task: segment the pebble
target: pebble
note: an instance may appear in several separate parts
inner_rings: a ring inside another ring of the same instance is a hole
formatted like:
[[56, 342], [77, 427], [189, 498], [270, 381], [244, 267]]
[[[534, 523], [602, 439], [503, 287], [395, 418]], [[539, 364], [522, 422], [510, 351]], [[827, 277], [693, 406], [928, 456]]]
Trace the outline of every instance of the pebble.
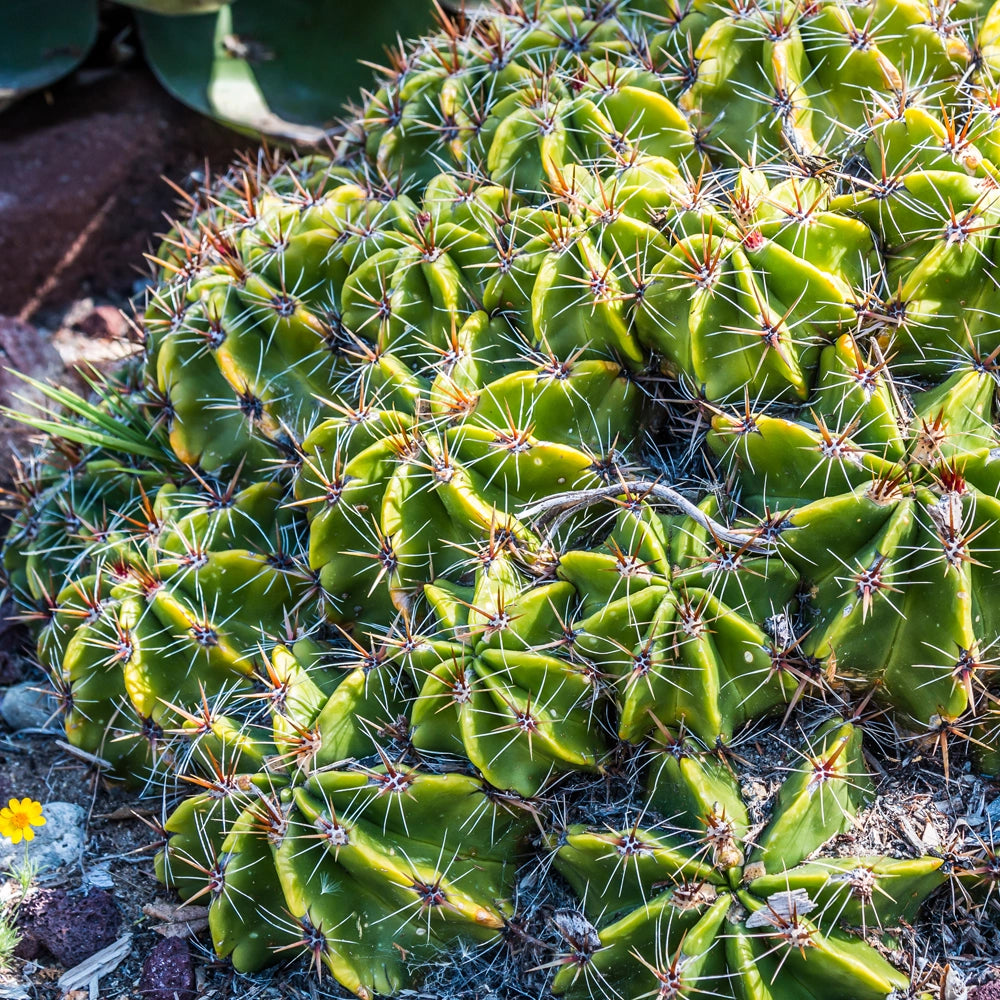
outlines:
[[[43, 814], [46, 819], [46, 824], [35, 829], [35, 837], [28, 845], [28, 857], [41, 870], [78, 863], [83, 850], [85, 838], [84, 827], [86, 814], [83, 808], [74, 804], [62, 802], [51, 802], [43, 805]], [[23, 862], [25, 847], [24, 842], [15, 845], [5, 838], [0, 838], [0, 871], [9, 871]], [[31, 790], [21, 790], [13, 794], [20, 798]]]
[[0, 716], [11, 730], [15, 731], [31, 728], [44, 728], [49, 723], [57, 709], [55, 702], [43, 688], [43, 682], [26, 681], [8, 688], [0, 702]]

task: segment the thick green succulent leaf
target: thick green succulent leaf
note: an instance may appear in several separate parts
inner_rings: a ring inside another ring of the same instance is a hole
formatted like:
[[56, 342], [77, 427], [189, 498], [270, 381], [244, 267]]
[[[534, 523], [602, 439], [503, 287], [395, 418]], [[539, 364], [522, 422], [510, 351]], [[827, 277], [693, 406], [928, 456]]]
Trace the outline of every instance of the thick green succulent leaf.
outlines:
[[0, 14], [0, 109], [27, 93], [49, 85], [67, 75], [83, 61], [98, 35], [98, 6], [96, 0], [9, 0]]
[[308, 0], [291, 0], [279, 6], [264, 0], [241, 0], [212, 14], [174, 16], [141, 11], [138, 16], [145, 54], [164, 86], [185, 104], [238, 130], [298, 143], [319, 143], [340, 112], [340, 105], [370, 73], [358, 67], [358, 59], [381, 59], [378, 41], [391, 39], [398, 30], [405, 35], [427, 26], [430, 10], [418, 4], [376, 0], [362, 19], [345, 18], [337, 6]]
[[141, 10], [167, 15], [190, 15], [214, 12], [237, 0], [116, 0], [116, 2]]

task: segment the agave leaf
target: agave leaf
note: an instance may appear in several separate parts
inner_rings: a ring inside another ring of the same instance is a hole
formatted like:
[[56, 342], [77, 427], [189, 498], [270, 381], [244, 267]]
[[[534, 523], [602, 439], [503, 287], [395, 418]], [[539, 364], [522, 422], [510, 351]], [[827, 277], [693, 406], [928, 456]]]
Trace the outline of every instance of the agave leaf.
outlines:
[[397, 33], [414, 34], [429, 25], [431, 4], [409, 0], [370, 0], [361, 16], [351, 16], [342, 5], [321, 0], [242, 0], [232, 8], [225, 6], [215, 14], [178, 17], [140, 11], [137, 15], [147, 58], [166, 89], [189, 106], [237, 130], [300, 143], [320, 142], [338, 115], [341, 103], [371, 79], [371, 71], [359, 64], [359, 60], [383, 61], [383, 47], [394, 42]]
[[0, 109], [29, 92], [49, 85], [71, 72], [85, 57], [96, 39], [98, 26], [97, 0], [6, 0], [0, 7]]
[[121, 4], [141, 10], [172, 16], [178, 16], [209, 13], [217, 11], [235, 0], [116, 0]]

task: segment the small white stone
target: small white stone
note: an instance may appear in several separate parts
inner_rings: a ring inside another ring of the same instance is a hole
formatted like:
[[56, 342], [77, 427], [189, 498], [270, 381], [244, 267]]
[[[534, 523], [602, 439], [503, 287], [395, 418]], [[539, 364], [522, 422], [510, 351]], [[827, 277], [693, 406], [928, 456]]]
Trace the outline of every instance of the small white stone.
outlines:
[[44, 690], [43, 683], [27, 681], [17, 684], [8, 689], [0, 702], [0, 715], [8, 727], [15, 731], [31, 728], [45, 728], [57, 711], [57, 706], [51, 695]]

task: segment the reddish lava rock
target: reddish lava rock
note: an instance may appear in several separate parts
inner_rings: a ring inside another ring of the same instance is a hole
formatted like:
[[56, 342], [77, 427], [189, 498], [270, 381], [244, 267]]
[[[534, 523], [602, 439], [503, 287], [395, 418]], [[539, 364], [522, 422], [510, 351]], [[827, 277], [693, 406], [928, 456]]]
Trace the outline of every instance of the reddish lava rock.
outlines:
[[17, 951], [18, 958], [34, 959], [44, 949], [66, 968], [72, 967], [114, 942], [118, 935], [121, 919], [111, 894], [96, 888], [85, 895], [71, 894], [61, 889], [46, 890], [42, 889], [29, 896], [20, 909], [18, 919], [22, 940]]
[[994, 980], [975, 989], [970, 995], [970, 1000], [1000, 1000], [1000, 980]]
[[20, 938], [14, 953], [16, 957], [30, 961], [35, 960], [45, 949], [40, 936], [36, 929], [36, 922], [40, 921], [47, 907], [57, 899], [66, 895], [62, 890], [53, 890], [39, 889], [28, 896], [18, 908], [17, 921]]
[[160, 940], [148, 955], [144, 963], [136, 994], [139, 1000], [194, 1000], [196, 995], [195, 974], [189, 945], [186, 939], [177, 936]]

